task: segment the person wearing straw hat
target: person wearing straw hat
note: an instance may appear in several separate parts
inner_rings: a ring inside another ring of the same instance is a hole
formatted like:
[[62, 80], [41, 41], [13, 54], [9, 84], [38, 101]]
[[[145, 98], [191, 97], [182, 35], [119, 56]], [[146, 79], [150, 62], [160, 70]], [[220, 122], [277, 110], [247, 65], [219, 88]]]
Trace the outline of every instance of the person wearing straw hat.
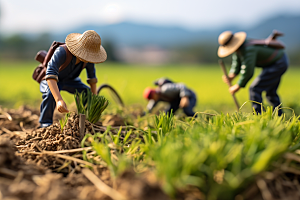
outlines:
[[175, 83], [165, 78], [161, 78], [154, 82], [158, 87], [155, 89], [148, 87], [145, 89], [143, 93], [143, 97], [149, 101], [147, 105], [147, 109], [150, 113], [159, 101], [167, 102], [171, 105], [163, 112], [171, 114], [170, 113], [172, 109], [173, 114], [174, 113], [180, 108], [182, 108], [185, 114], [192, 117], [196, 114], [193, 110], [193, 109], [196, 104], [196, 96], [194, 92], [186, 87], [184, 84], [180, 83]]
[[[217, 55], [221, 58], [227, 57], [232, 54], [232, 64], [228, 76], [229, 81], [224, 74], [222, 78], [224, 82], [228, 84], [239, 75], [239, 79], [237, 83], [229, 88], [229, 92], [233, 94], [240, 90], [240, 88], [244, 88], [253, 75], [255, 67], [259, 67], [263, 69], [258, 77], [253, 81], [249, 89], [250, 94], [250, 98], [253, 107], [257, 113], [261, 113], [262, 93], [265, 90], [267, 100], [270, 102], [274, 109], [282, 104], [277, 93], [277, 89], [279, 85], [282, 76], [288, 68], [288, 59], [284, 49], [275, 48], [267, 45], [257, 45], [253, 43], [251, 39], [247, 39], [247, 34], [243, 32], [232, 33], [231, 31], [225, 31], [219, 35], [218, 41], [220, 46], [219, 46]], [[278, 115], [282, 115], [282, 112], [279, 108]]]
[[[87, 30], [83, 34], [77, 33], [68, 34], [65, 40], [67, 50], [60, 46], [55, 50], [47, 66], [46, 75], [45, 79], [40, 84], [40, 90], [43, 95], [43, 100], [40, 107], [40, 127], [45, 127], [50, 126], [53, 122], [53, 113], [56, 107], [59, 112], [64, 113], [69, 112], [69, 111], [60, 93], [61, 90], [67, 91], [73, 94], [77, 91], [80, 92], [85, 91], [90, 89], [94, 95], [97, 93], [96, 85], [97, 81], [94, 63], [101, 63], [105, 61], [107, 57], [106, 51], [101, 44], [101, 38], [94, 30]], [[87, 76], [87, 81], [90, 87], [89, 87], [82, 82], [79, 76], [84, 67], [86, 68]], [[59, 67], [66, 61], [67, 53], [71, 53], [72, 58], [70, 63], [63, 70], [59, 71]]]

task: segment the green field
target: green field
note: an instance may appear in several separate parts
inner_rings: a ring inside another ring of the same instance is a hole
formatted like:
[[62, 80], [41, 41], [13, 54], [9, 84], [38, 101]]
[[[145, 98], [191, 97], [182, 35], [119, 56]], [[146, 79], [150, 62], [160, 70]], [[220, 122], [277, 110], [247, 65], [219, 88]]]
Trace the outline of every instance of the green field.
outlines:
[[[201, 114], [196, 118], [179, 118], [163, 113], [157, 115], [147, 114], [142, 117], [137, 117], [123, 109], [122, 115], [127, 119], [125, 129], [108, 126], [105, 132], [96, 125], [86, 134], [81, 142], [81, 147], [93, 147], [88, 150], [82, 151], [82, 156], [77, 153], [73, 155], [98, 167], [107, 167], [110, 171], [113, 180], [127, 170], [142, 175], [143, 172], [153, 172], [163, 190], [169, 197], [175, 198], [179, 191], [183, 191], [191, 186], [197, 188], [201, 193], [201, 199], [215, 200], [220, 199], [254, 199], [243, 197], [245, 191], [252, 190], [251, 184], [263, 179], [273, 180], [274, 184], [281, 183], [276, 181], [282, 179], [280, 173], [284, 174], [289, 173], [290, 180], [284, 175], [284, 185], [279, 185], [279, 195], [285, 199], [284, 186], [295, 185], [299, 174], [299, 158], [298, 154], [300, 143], [300, 116], [276, 116], [270, 107], [260, 115], [246, 113], [251, 110], [250, 102], [239, 112], [235, 112], [235, 107], [227, 86], [221, 80], [222, 72], [219, 66], [185, 65], [148, 66], [106, 63], [97, 65], [97, 76], [100, 84], [107, 83], [113, 86], [120, 94], [127, 106], [136, 104], [145, 106], [147, 102], [143, 99], [142, 94], [145, 87], [153, 85], [153, 81], [160, 77], [167, 77], [178, 82], [183, 82], [197, 93], [198, 103], [196, 110], [200, 112], [207, 111], [211, 113]], [[2, 63], [0, 70], [0, 105], [10, 107], [16, 107], [20, 105], [27, 104], [38, 108], [41, 101], [39, 86], [31, 77], [32, 72], [37, 63], [32, 62], [24, 63]], [[299, 115], [300, 82], [299, 77], [300, 69], [293, 67], [284, 75], [279, 91], [284, 107], [294, 108]], [[64, 137], [68, 137], [75, 120], [71, 119], [68, 125], [56, 124]], [[238, 93], [237, 97], [241, 105], [248, 100], [248, 87]], [[54, 173], [67, 168], [72, 162], [65, 161], [61, 166], [52, 164]], [[64, 98], [69, 106], [74, 103], [73, 95], [63, 93]], [[59, 137], [52, 137], [47, 131], [40, 134], [44, 140], [52, 140]], [[288, 158], [286, 153], [292, 153], [297, 159]], [[34, 140], [30, 137], [26, 146], [31, 146]], [[43, 146], [48, 151], [53, 145], [49, 142], [50, 147]], [[49, 143], [41, 140], [37, 145], [42, 146], [42, 142]], [[81, 78], [85, 79], [86, 73], [82, 73]], [[233, 112], [227, 115], [223, 112]], [[186, 190], [187, 194], [193, 190]], [[297, 186], [294, 192], [298, 192]], [[116, 104], [112, 102], [111, 107]]]
[[[235, 108], [232, 98], [228, 91], [228, 86], [221, 81], [222, 71], [218, 65], [204, 65], [188, 64], [155, 66], [149, 65], [135, 65], [108, 63], [96, 64], [98, 82], [98, 86], [103, 83], [107, 83], [113, 86], [119, 93], [126, 105], [139, 104], [143, 106], [147, 104], [146, 100], [141, 96], [145, 87], [152, 86], [155, 79], [162, 77], [167, 77], [177, 82], [182, 82], [195, 91], [197, 95], [198, 99], [197, 105], [195, 110], [198, 111], [214, 110], [218, 112], [233, 112]], [[31, 77], [33, 70], [39, 64], [36, 62], [0, 62], [0, 105], [10, 107], [17, 107], [23, 104], [34, 106], [38, 108], [41, 101], [41, 94], [39, 91], [39, 85]], [[299, 107], [300, 89], [299, 91], [300, 82], [299, 77], [300, 69], [295, 67], [291, 67], [284, 76], [280, 86], [279, 91], [284, 107], [289, 107], [295, 109], [298, 113]], [[241, 105], [248, 100], [248, 88], [250, 84], [249, 82], [246, 88], [238, 92], [237, 99]], [[73, 103], [73, 96], [65, 92], [62, 92], [64, 99], [68, 105]], [[251, 111], [251, 106], [249, 102], [243, 109], [243, 111]], [[84, 83], [87, 75], [84, 71], [81, 76]], [[260, 69], [256, 69], [256, 75], [259, 73]], [[105, 91], [103, 95], [109, 95]]]

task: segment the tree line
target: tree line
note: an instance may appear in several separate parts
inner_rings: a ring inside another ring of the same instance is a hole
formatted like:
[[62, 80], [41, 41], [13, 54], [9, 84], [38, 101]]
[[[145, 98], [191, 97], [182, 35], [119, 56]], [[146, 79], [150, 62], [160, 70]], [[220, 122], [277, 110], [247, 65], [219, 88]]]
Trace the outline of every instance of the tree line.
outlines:
[[[47, 33], [43, 33], [34, 37], [21, 34], [17, 34], [9, 36], [3, 37], [0, 36], [0, 59], [9, 61], [10, 60], [33, 60], [36, 54], [40, 50], [48, 50], [53, 40], [51, 35]], [[170, 63], [217, 63], [217, 54], [218, 44], [210, 42], [204, 43], [200, 43], [188, 44], [184, 46], [178, 46], [168, 47], [173, 56], [170, 59]], [[108, 41], [104, 41], [103, 44], [107, 52], [108, 57], [107, 61], [122, 62], [118, 59], [117, 52], [117, 48], [112, 39]], [[300, 58], [299, 54], [300, 50], [300, 44], [299, 48], [290, 52], [287, 50], [291, 65], [296, 66], [300, 66]]]

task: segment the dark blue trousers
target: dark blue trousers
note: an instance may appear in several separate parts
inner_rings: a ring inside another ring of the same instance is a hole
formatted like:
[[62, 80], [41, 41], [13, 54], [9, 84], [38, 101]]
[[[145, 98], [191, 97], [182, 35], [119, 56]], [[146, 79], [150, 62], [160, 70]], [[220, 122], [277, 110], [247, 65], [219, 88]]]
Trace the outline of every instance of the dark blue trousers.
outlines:
[[[266, 97], [267, 99], [273, 107], [274, 109], [281, 104], [280, 99], [277, 93], [277, 91], [281, 78], [282, 75], [284, 74], [288, 67], [288, 60], [286, 55], [284, 54], [281, 59], [280, 59], [273, 64], [267, 67], [263, 68], [263, 69], [261, 73], [253, 82], [250, 87], [250, 100], [262, 103], [262, 92], [265, 91], [266, 93]], [[253, 107], [256, 111], [256, 112], [261, 113], [261, 105], [256, 103], [252, 103]], [[281, 110], [279, 110], [278, 115], [279, 115], [283, 114]]]
[[[189, 106], [184, 108], [183, 109], [184, 113], [188, 116], [194, 116], [195, 112], [193, 110], [194, 106], [195, 108], [196, 102], [196, 96], [194, 92], [190, 91], [191, 92], [191, 96], [189, 96]], [[171, 110], [173, 110], [172, 113], [174, 114], [179, 108], [180, 100], [182, 99], [179, 99], [175, 100], [171, 102], [168, 103], [170, 103], [170, 107], [166, 110], [165, 109], [166, 114], [168, 111], [170, 114]]]
[[[46, 80], [43, 80], [40, 84], [40, 91], [43, 95], [42, 96], [43, 100], [40, 107], [40, 118], [39, 120], [41, 127], [46, 127], [52, 124], [53, 122], [53, 114], [56, 107], [56, 103], [54, 98], [50, 90]], [[62, 82], [58, 82], [58, 86], [60, 92], [62, 90], [73, 94], [77, 91], [80, 92], [85, 91], [90, 88], [89, 87], [81, 82], [81, 80], [78, 76], [76, 79], [63, 81]]]

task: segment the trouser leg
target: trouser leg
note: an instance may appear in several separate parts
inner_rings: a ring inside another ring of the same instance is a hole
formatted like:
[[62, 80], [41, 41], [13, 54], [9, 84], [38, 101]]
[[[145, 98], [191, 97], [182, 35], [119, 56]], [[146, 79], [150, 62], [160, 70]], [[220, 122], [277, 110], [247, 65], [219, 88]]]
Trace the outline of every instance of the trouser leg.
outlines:
[[[273, 86], [275, 87], [271, 88], [270, 89], [266, 91], [266, 97], [267, 99], [273, 107], [274, 108], [275, 108], [281, 104], [280, 99], [277, 93], [277, 89], [279, 85], [280, 79], [277, 84]], [[282, 113], [280, 109], [278, 114], [281, 115]]]
[[[288, 63], [286, 55], [284, 55], [282, 59], [280, 59], [277, 63], [276, 73], [278, 74], [278, 78], [274, 80], [274, 84], [267, 89], [266, 92], [266, 97], [274, 109], [279, 106], [280, 106], [281, 102], [278, 93], [277, 95], [277, 90], [280, 83], [281, 77], [284, 74], [288, 67]], [[278, 114], [279, 116], [282, 115], [282, 109], [278, 110]]]
[[41, 82], [40, 87], [40, 91], [42, 92], [42, 96], [43, 100], [40, 107], [40, 115], [39, 122], [41, 126], [42, 127], [46, 127], [52, 124], [53, 122], [53, 113], [55, 109], [56, 105], [55, 99], [54, 98], [50, 90], [46, 81], [45, 80]]
[[188, 116], [192, 116], [191, 117], [195, 115], [195, 111], [194, 113], [193, 108], [195, 107], [196, 103], [196, 96], [195, 94], [191, 92], [191, 96], [189, 98], [189, 106], [184, 108], [183, 109], [184, 113]]
[[[250, 87], [250, 100], [262, 103], [262, 99], [261, 95], [263, 91], [266, 91], [266, 96], [267, 98], [270, 102], [273, 107], [274, 108], [280, 105], [281, 104], [280, 99], [277, 93], [277, 91], [280, 81], [281, 77], [287, 69], [288, 65], [288, 63], [286, 55], [283, 56], [283, 57], [272, 65], [263, 69], [262, 73], [254, 80]], [[253, 108], [257, 111], [255, 112], [261, 113], [261, 105], [256, 103], [253, 103]], [[282, 111], [280, 110], [278, 114], [281, 115]]]
[[262, 103], [262, 91], [263, 91], [261, 87], [260, 88], [258, 84], [257, 83], [259, 82], [259, 78], [258, 79], [257, 77], [251, 85], [249, 89], [250, 96], [250, 100], [253, 101], [252, 104], [252, 106], [257, 113], [261, 113], [261, 104], [258, 103]]
[[[46, 81], [45, 80], [41, 82], [40, 86], [40, 90], [43, 94], [43, 100], [41, 104], [40, 111], [40, 118], [39, 120], [41, 127], [45, 127], [51, 125], [53, 122], [53, 115], [56, 105], [56, 103], [52, 94]], [[76, 90], [80, 93], [83, 91], [88, 91], [89, 87], [81, 82], [80, 78], [75, 78], [77, 79], [62, 82], [58, 82], [58, 87], [60, 92], [62, 90], [67, 91], [72, 94], [75, 94]]]

